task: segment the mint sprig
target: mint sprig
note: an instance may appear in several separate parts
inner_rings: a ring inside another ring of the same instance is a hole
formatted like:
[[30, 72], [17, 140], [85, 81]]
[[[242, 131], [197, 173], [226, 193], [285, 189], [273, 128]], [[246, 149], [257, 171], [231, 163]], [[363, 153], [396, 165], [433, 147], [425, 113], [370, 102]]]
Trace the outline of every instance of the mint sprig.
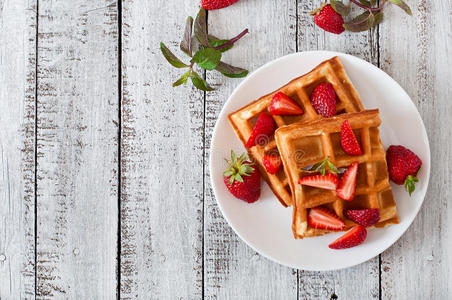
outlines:
[[[188, 69], [178, 80], [173, 83], [173, 87], [185, 84], [190, 80], [196, 88], [205, 91], [210, 91], [214, 90], [200, 75], [193, 70], [194, 64], [206, 70], [215, 70], [230, 78], [239, 78], [247, 76], [248, 72], [247, 70], [230, 65], [221, 61], [222, 54], [232, 48], [236, 42], [248, 32], [248, 28], [232, 39], [221, 39], [207, 34], [206, 13], [205, 9], [201, 8], [194, 21], [190, 15], [186, 20], [184, 37], [180, 44], [181, 51], [191, 58], [190, 63], [186, 64], [172, 52], [161, 41], [160, 46], [162, 54], [171, 65], [177, 68], [186, 68]], [[198, 50], [193, 54], [194, 43], [198, 43]]]
[[383, 18], [383, 9], [386, 3], [390, 3], [398, 6], [411, 16], [412, 12], [410, 8], [404, 1], [400, 0], [381, 0], [379, 5], [377, 7], [377, 0], [350, 0], [348, 4], [344, 4], [342, 0], [330, 0], [330, 3], [333, 9], [342, 16], [345, 17], [349, 15], [351, 9], [351, 5], [354, 4], [361, 8], [365, 10], [364, 12], [355, 17], [344, 22], [343, 26], [347, 30], [353, 32], [360, 32], [369, 30], [371, 28], [376, 26], [382, 22]]

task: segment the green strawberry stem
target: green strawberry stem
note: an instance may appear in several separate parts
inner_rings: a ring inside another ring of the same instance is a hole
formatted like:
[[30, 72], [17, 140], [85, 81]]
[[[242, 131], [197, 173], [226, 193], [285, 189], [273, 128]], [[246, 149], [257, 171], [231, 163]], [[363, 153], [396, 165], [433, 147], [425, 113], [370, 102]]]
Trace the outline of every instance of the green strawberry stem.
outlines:
[[218, 50], [225, 48], [235, 43], [236, 42], [246, 34], [248, 33], [248, 29], [245, 29], [238, 35], [230, 40], [226, 43], [219, 46], [213, 48], [213, 49]]
[[358, 6], [369, 11], [370, 12], [377, 12], [382, 10], [386, 2], [387, 1], [382, 1], [382, 2], [378, 7], [374, 8], [368, 7], [360, 3], [356, 0], [349, 0]]

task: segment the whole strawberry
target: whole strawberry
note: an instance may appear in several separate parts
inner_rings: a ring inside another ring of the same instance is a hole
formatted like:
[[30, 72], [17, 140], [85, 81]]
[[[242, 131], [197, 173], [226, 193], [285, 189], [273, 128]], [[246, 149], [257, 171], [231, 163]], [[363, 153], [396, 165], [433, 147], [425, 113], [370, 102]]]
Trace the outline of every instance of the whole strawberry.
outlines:
[[416, 177], [421, 167], [422, 163], [421, 159], [414, 153], [408, 149], [402, 146], [398, 145], [397, 146], [391, 145], [387, 151], [387, 160], [389, 175], [390, 179], [395, 183], [400, 185], [404, 184], [406, 191], [411, 195], [415, 188], [415, 183], [418, 182], [418, 178]]
[[333, 87], [330, 83], [319, 83], [314, 89], [311, 95], [310, 100], [312, 105], [318, 114], [322, 115], [324, 117], [333, 117], [336, 113], [336, 95], [335, 91]]
[[231, 5], [239, 1], [240, 0], [202, 0], [201, 3], [203, 8], [207, 10], [211, 10], [220, 9]]
[[231, 150], [231, 160], [226, 160], [230, 167], [223, 173], [224, 178], [224, 182], [229, 191], [237, 198], [245, 201], [249, 203], [255, 202], [260, 197], [260, 175], [256, 166], [252, 163], [246, 160], [246, 154], [244, 153], [239, 157]]
[[311, 15], [314, 15], [314, 21], [318, 26], [326, 31], [331, 33], [338, 34], [342, 33], [345, 29], [343, 25], [344, 21], [341, 15], [334, 10], [330, 4], [322, 3], [321, 7], [312, 12]]

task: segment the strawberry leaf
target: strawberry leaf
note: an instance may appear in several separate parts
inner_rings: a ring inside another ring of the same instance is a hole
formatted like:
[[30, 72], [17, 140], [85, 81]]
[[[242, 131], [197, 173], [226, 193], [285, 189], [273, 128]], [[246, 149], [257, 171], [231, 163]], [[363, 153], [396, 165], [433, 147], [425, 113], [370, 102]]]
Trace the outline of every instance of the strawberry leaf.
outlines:
[[172, 65], [177, 68], [183, 68], [190, 67], [184, 63], [178, 58], [161, 42], [160, 44], [160, 48], [162, 53], [168, 62]]
[[400, 0], [387, 0], [390, 2], [398, 6], [404, 10], [408, 15], [412, 16], [412, 12], [410, 8], [404, 1]]
[[196, 72], [192, 71], [191, 75], [190, 75], [192, 83], [199, 89], [205, 91], [210, 91], [214, 90], [213, 88], [209, 86], [207, 82], [199, 76]]
[[359, 0], [359, 2], [363, 5], [367, 7], [371, 7], [372, 5], [370, 1], [364, 0]]
[[210, 48], [205, 48], [196, 52], [196, 53], [193, 57], [192, 62], [194, 62], [200, 66], [201, 67], [207, 70], [213, 70], [219, 64], [222, 55], [220, 51]]
[[223, 74], [224, 76], [232, 78], [239, 78], [246, 77], [248, 73], [248, 70], [236, 67], [230, 65], [220, 61], [216, 67], [215, 66], [215, 70], [216, 70]]
[[346, 30], [353, 32], [360, 32], [369, 30], [372, 26], [374, 22], [374, 14], [373, 14], [368, 11], [365, 12], [359, 15], [350, 21], [347, 22], [343, 25]]
[[193, 18], [190, 16], [189, 16], [186, 21], [185, 31], [184, 35], [184, 39], [181, 41], [180, 45], [180, 49], [189, 56], [191, 57], [192, 55], [192, 47], [191, 42], [192, 38], [192, 34]]
[[351, 9], [350, 5], [345, 5], [341, 2], [343, 1], [334, 0], [331, 0], [330, 3], [332, 8], [338, 13], [343, 16], [348, 16], [351, 10]]
[[194, 32], [196, 37], [201, 44], [206, 47], [211, 47], [209, 43], [207, 34], [206, 15], [206, 10], [203, 8], [201, 8], [196, 17], [194, 25]]

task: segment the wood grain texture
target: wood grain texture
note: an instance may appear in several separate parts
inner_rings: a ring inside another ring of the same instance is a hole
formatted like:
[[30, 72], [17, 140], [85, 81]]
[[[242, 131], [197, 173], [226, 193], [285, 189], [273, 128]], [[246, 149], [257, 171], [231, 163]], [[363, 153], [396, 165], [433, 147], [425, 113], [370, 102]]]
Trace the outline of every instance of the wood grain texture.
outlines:
[[189, 86], [174, 88], [170, 85], [186, 71], [173, 68], [165, 59], [159, 50], [159, 43], [163, 42], [183, 59], [189, 61], [179, 49], [179, 43], [183, 36], [186, 16], [195, 16], [198, 10], [196, 1], [124, 1], [122, 24], [122, 85], [121, 178], [121, 298], [186, 299], [199, 299], [202, 295], [202, 228], [203, 174], [203, 126], [204, 114], [203, 93]]
[[91, 1], [62, 1], [40, 0], [39, 4], [38, 39], [38, 100], [37, 147], [38, 151], [37, 166], [37, 197], [38, 201], [37, 218], [37, 299], [91, 299], [95, 298], [112, 299], [116, 296], [117, 215], [118, 127], [118, 54], [117, 50], [118, 42], [117, 9], [115, 2], [101, 0]]
[[450, 299], [452, 292], [452, 257], [449, 252], [452, 245], [452, 205], [450, 201], [452, 197], [452, 190], [450, 186], [452, 179], [450, 168], [452, 164], [452, 123], [451, 119], [452, 109], [450, 98], [452, 91], [450, 83], [452, 61], [451, 57], [452, 41], [451, 31], [452, 27], [452, 2], [448, 0], [410, 1], [413, 17], [406, 16], [398, 7], [387, 8], [386, 19], [380, 29], [381, 63], [383, 69], [395, 79], [408, 93], [416, 105], [422, 117], [428, 133], [431, 151], [431, 174], [429, 188], [423, 205], [418, 215], [408, 230], [396, 244], [382, 254], [382, 299]]
[[[219, 211], [210, 183], [208, 160], [210, 152], [210, 141], [215, 123], [223, 105], [233, 90], [241, 80], [227, 78], [216, 72], [211, 71], [207, 73], [207, 81], [219, 90], [206, 93], [206, 109], [205, 132], [206, 143], [205, 162], [205, 202], [204, 261], [205, 295], [206, 299], [297, 299], [297, 271], [277, 264], [259, 255], [239, 239], [226, 222]], [[271, 60], [287, 54], [295, 52], [296, 12], [295, 1], [269, 1], [247, 0], [218, 11], [209, 11], [208, 18], [209, 22], [208, 26], [209, 32], [221, 38], [230, 38], [241, 32], [245, 28], [249, 28], [250, 33], [240, 40], [233, 49], [224, 55], [225, 62], [253, 71], [260, 66]]]
[[[339, 299], [379, 299], [379, 256], [364, 263], [354, 267], [338, 271], [326, 272], [313, 272], [299, 271], [299, 299], [334, 299], [334, 294]], [[313, 22], [313, 18], [309, 13], [319, 6], [319, 1], [298, 1], [298, 51], [317, 50], [327, 50], [343, 52], [354, 55], [378, 66], [378, 47], [377, 30], [374, 29], [368, 32], [358, 33], [345, 32], [340, 35], [331, 34], [322, 30]], [[351, 13], [357, 13], [356, 9]], [[359, 285], [354, 283], [359, 281]]]
[[35, 152], [35, 94], [36, 22], [36, 2], [23, 0], [13, 1], [1, 0], [0, 5], [0, 61], [0, 135], [0, 299], [34, 299], [35, 289], [34, 279], [35, 253], [34, 248], [35, 236], [34, 228], [35, 216], [34, 212], [35, 204], [34, 192]]

